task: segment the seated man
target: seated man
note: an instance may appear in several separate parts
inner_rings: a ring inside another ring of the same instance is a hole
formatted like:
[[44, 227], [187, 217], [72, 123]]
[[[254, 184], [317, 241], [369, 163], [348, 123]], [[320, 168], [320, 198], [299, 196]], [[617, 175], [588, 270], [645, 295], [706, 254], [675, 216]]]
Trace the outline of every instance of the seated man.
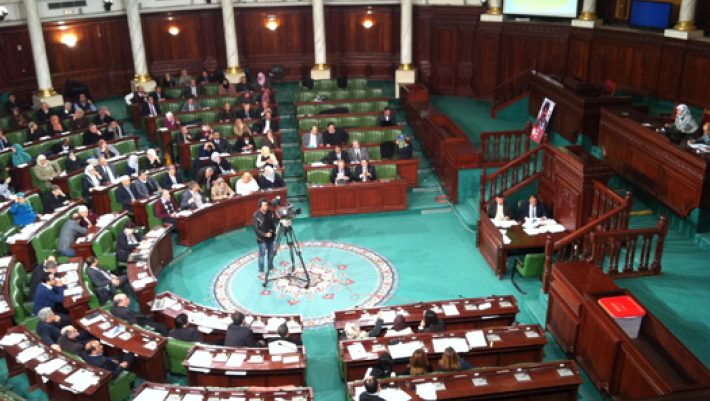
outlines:
[[323, 137], [321, 133], [318, 132], [318, 128], [314, 125], [311, 129], [310, 133], [303, 136], [303, 141], [302, 145], [309, 148], [315, 148], [324, 145]]
[[68, 325], [61, 329], [61, 336], [57, 342], [63, 352], [64, 351], [78, 355], [82, 353], [85, 348], [86, 343], [93, 338], [85, 331], [79, 332], [75, 327]]
[[86, 344], [85, 349], [86, 354], [83, 357], [87, 363], [98, 368], [110, 371], [113, 379], [118, 378], [124, 370], [129, 371], [131, 370], [135, 359], [135, 355], [129, 352], [124, 355], [122, 359], [114, 358], [110, 358], [103, 355], [103, 345], [98, 341], [91, 341]]
[[188, 186], [190, 190], [183, 192], [180, 205], [181, 210], [188, 210], [194, 207], [198, 207], [203, 204], [208, 203], [208, 201], [198, 183], [192, 181]]
[[272, 109], [267, 101], [263, 101], [261, 104], [261, 107], [259, 111], [259, 115], [262, 119], [263, 118], [265, 117], [267, 113], [269, 113], [273, 116], [277, 115], [276, 114]]
[[83, 141], [83, 145], [87, 146], [96, 145], [100, 142], [99, 141], [106, 138], [103, 132], [94, 124], [90, 124], [88, 127], [88, 131], [84, 134]]
[[23, 105], [23, 104], [15, 95], [11, 93], [8, 97], [8, 101], [5, 102], [5, 106], [6, 110], [8, 113], [12, 110], [16, 108], [22, 110], [24, 106]]
[[197, 83], [201, 85], [203, 85], [217, 82], [217, 81], [214, 76], [207, 71], [208, 70], [203, 70], [201, 76], [198, 78]]
[[230, 122], [236, 120], [236, 115], [235, 111], [231, 109], [231, 107], [230, 103], [225, 103], [225, 104], [222, 110], [219, 114], [218, 117], [219, 122]]
[[57, 249], [62, 256], [72, 257], [76, 256], [75, 250], [71, 246], [79, 237], [87, 233], [88, 229], [81, 226], [80, 222], [82, 219], [78, 213], [72, 215], [63, 225], [60, 230]]
[[505, 220], [509, 220], [514, 217], [513, 210], [509, 203], [505, 202], [505, 195], [498, 193], [495, 198], [495, 203], [490, 204], [487, 209], [487, 216], [492, 219], [499, 221]]
[[519, 219], [532, 218], [539, 218], [543, 220], [549, 217], [548, 211], [547, 211], [545, 203], [538, 200], [536, 195], [531, 194], [528, 201], [522, 201], [519, 211]]
[[369, 165], [368, 159], [362, 159], [360, 162], [360, 166], [357, 167], [355, 171], [354, 179], [358, 181], [365, 182], [373, 181], [377, 180], [376, 171], [374, 167]]
[[121, 184], [115, 190], [115, 197], [117, 202], [122, 205], [122, 210], [132, 212], [133, 210], [132, 201], [140, 198], [138, 196], [135, 192], [133, 188], [131, 188], [131, 182], [130, 177], [126, 176], [122, 176], [120, 179]]
[[142, 105], [147, 102], [148, 95], [145, 91], [143, 86], [138, 86], [136, 91], [133, 92], [133, 97], [131, 101], [134, 104], [138, 104]]
[[133, 181], [131, 190], [132, 189], [135, 196], [139, 199], [145, 198], [151, 195], [160, 189], [160, 187], [157, 181], [154, 177], [148, 175], [145, 170], [139, 170], [137, 179]]
[[181, 109], [182, 112], [191, 112], [195, 111], [200, 110], [202, 109], [199, 103], [192, 98], [189, 98], [183, 105]]
[[163, 93], [163, 87], [159, 86], [157, 86], [154, 92], [149, 95], [149, 97], [153, 99], [155, 103], [164, 102], [169, 99], [168, 96]]
[[116, 294], [113, 299], [114, 303], [111, 308], [111, 314], [119, 318], [124, 320], [133, 325], [146, 326], [153, 329], [163, 336], [167, 336], [168, 332], [167, 326], [161, 323], [154, 321], [152, 316], [146, 316], [129, 308], [130, 300], [126, 294]]
[[120, 181], [119, 177], [117, 173], [117, 169], [114, 164], [108, 162], [108, 160], [104, 157], [99, 157], [99, 166], [94, 167], [101, 177], [102, 185], [108, 185], [116, 183]]
[[[48, 104], [46, 102], [42, 102], [41, 107], [41, 109], [37, 111], [38, 122], [41, 123], [48, 122], [53, 115], [56, 115], [56, 113], [53, 109], [49, 108]], [[12, 109], [7, 109], [10, 110]]]
[[48, 345], [52, 348], [59, 351], [62, 350], [58, 342], [61, 336], [61, 328], [66, 326], [62, 325], [60, 316], [55, 315], [50, 307], [45, 307], [38, 311], [37, 315], [39, 319], [36, 329], [36, 333], [40, 337], [41, 341]]
[[245, 104], [242, 109], [237, 112], [237, 118], [244, 120], [257, 118], [257, 113], [253, 110], [252, 110], [250, 104]]
[[168, 166], [168, 173], [163, 175], [161, 182], [161, 187], [165, 189], [171, 189], [175, 188], [178, 184], [182, 184], [183, 182], [182, 178], [177, 172], [175, 165], [172, 164]]
[[214, 131], [212, 139], [212, 143], [213, 143], [215, 147], [215, 151], [221, 154], [224, 153], [231, 153], [231, 145], [228, 140], [220, 135], [219, 131]]
[[205, 88], [201, 85], [197, 85], [196, 81], [192, 78], [189, 85], [184, 88], [182, 96], [184, 99], [188, 99], [200, 96], [205, 96], [206, 92]]
[[232, 322], [227, 328], [224, 345], [231, 347], [257, 347], [258, 345], [254, 337], [253, 331], [248, 327], [246, 326], [245, 315], [241, 312], [234, 312], [232, 315]]
[[[45, 273], [42, 277], [42, 282], [37, 288], [34, 300], [33, 312], [36, 316], [40, 310], [48, 306], [52, 311], [57, 312], [65, 310], [62, 304], [64, 301], [64, 288], [62, 280], [52, 275]], [[69, 323], [69, 316], [60, 316], [64, 322]]]
[[380, 396], [381, 388], [378, 379], [372, 376], [365, 379], [364, 384], [365, 391], [361, 393], [358, 401], [385, 401], [385, 399]]
[[710, 122], [708, 122], [703, 125], [703, 135], [695, 139], [688, 140], [688, 144], [695, 144], [710, 145]]
[[331, 146], [347, 144], [349, 138], [349, 134], [345, 131], [341, 129], [336, 129], [334, 122], [329, 122], [327, 126], [326, 130], [323, 134], [323, 140], [326, 146], [330, 147]]
[[267, 112], [263, 118], [252, 127], [255, 134], [265, 134], [271, 130], [275, 130], [275, 123], [270, 112]]
[[352, 144], [352, 148], [348, 152], [350, 161], [354, 163], [360, 163], [360, 161], [364, 159], [369, 160], [370, 158], [368, 149], [365, 147], [361, 147], [358, 140], [354, 140]]
[[177, 224], [176, 220], [178, 209], [177, 205], [171, 196], [169, 191], [163, 190], [160, 195], [160, 200], [157, 201], [154, 208], [155, 212], [155, 217], [162, 219], [163, 224], [170, 224], [174, 226]]
[[100, 305], [104, 305], [117, 294], [117, 289], [121, 289], [124, 294], [132, 294], [132, 289], [126, 275], [117, 276], [103, 269], [99, 265], [99, 260], [94, 256], [90, 256], [85, 260], [88, 266], [86, 272], [93, 285], [95, 294], [97, 295]]
[[38, 287], [42, 282], [42, 278], [45, 273], [49, 274], [53, 277], [57, 272], [57, 264], [55, 256], [49, 255], [45, 261], [33, 269], [29, 286], [29, 293], [28, 300], [30, 301], [34, 300], [35, 294]]
[[238, 195], [245, 196], [250, 195], [254, 193], [259, 191], [259, 185], [249, 172], [245, 172], [242, 176], [237, 182], [235, 186], [235, 191]]
[[273, 337], [268, 339], [268, 342], [277, 341], [286, 341], [294, 344], [297, 346], [302, 346], [303, 344], [300, 338], [294, 336], [290, 336], [290, 332], [286, 323], [283, 323], [278, 327], [277, 332], [279, 335], [279, 337]]
[[111, 140], [123, 138], [127, 136], [127, 135], [123, 129], [118, 123], [118, 121], [114, 120], [109, 125], [106, 130], [105, 137], [106, 140]]
[[155, 117], [162, 114], [162, 112], [159, 105], [155, 103], [155, 99], [152, 97], [148, 97], [148, 101], [142, 104], [141, 109], [141, 113], [143, 117]]
[[237, 92], [241, 92], [250, 91], [251, 89], [251, 85], [247, 82], [247, 78], [246, 76], [242, 76], [240, 80], [240, 83], [237, 84], [236, 90]]
[[85, 112], [96, 112], [96, 108], [93, 104], [92, 100], [87, 98], [85, 94], [83, 93], [79, 95], [79, 100], [75, 103], [74, 108], [75, 106], [75, 111], [79, 109], [83, 110]]
[[396, 122], [395, 117], [391, 115], [391, 109], [387, 106], [384, 111], [384, 114], [379, 116], [378, 122], [378, 126], [383, 127], [396, 126]]
[[182, 341], [187, 341], [201, 343], [205, 342], [201, 336], [197, 328], [188, 326], [188, 316], [184, 313], [180, 313], [175, 319], [175, 328], [168, 331], [168, 336]]
[[351, 174], [349, 167], [345, 167], [345, 163], [343, 159], [337, 161], [337, 166], [332, 169], [330, 179], [331, 183], [343, 184], [350, 182]]
[[326, 157], [322, 159], [322, 162], [326, 164], [336, 164], [339, 160], [343, 160], [346, 164], [350, 163], [350, 158], [347, 152], [343, 152], [341, 145], [336, 145], [334, 150], [329, 153]]
[[52, 185], [49, 192], [45, 196], [43, 200], [44, 212], [45, 214], [49, 214], [54, 213], [55, 210], [62, 207], [70, 202], [62, 191], [58, 185]]

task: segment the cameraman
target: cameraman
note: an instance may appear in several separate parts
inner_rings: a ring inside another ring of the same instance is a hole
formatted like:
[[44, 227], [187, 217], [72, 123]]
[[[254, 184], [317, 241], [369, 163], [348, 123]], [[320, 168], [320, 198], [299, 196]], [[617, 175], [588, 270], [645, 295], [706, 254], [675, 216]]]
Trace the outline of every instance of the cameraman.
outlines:
[[268, 250], [268, 258], [269, 270], [273, 270], [273, 255], [274, 237], [276, 230], [277, 217], [273, 211], [269, 209], [269, 202], [264, 198], [259, 199], [259, 209], [253, 214], [253, 227], [257, 238], [257, 242], [259, 246], [259, 257], [258, 259], [259, 273], [264, 273], [264, 256]]

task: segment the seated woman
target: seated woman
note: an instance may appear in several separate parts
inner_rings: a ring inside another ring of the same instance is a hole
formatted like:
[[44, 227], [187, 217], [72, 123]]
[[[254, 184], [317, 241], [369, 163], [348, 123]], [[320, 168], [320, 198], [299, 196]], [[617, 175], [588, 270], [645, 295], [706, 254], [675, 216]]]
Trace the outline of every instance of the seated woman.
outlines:
[[434, 311], [428, 310], [424, 313], [424, 317], [420, 325], [419, 333], [429, 333], [442, 332], [446, 331], [445, 322], [439, 319], [437, 315]]
[[262, 147], [267, 147], [271, 150], [279, 149], [276, 138], [272, 130], [268, 130], [266, 137], [265, 136], [262, 140]]
[[236, 137], [241, 137], [245, 134], [243, 133], [246, 132], [250, 135], [251, 135], [251, 131], [249, 127], [245, 124], [244, 123], [242, 119], [238, 118], [235, 121], [233, 131]]
[[219, 87], [218, 94], [221, 95], [229, 95], [237, 93], [234, 87], [227, 79], [223, 79]]
[[234, 195], [234, 191], [232, 190], [224, 179], [220, 177], [215, 181], [215, 185], [212, 186], [211, 193], [211, 200], [213, 201], [221, 199], [227, 198]]
[[286, 187], [286, 184], [282, 177], [277, 173], [276, 173], [272, 167], [266, 166], [263, 173], [259, 179], [259, 185], [263, 190]]
[[692, 115], [688, 106], [684, 104], [681, 104], [676, 107], [676, 114], [674, 122], [665, 125], [666, 128], [666, 132], [672, 136], [679, 136], [692, 135], [696, 133], [699, 127], [697, 122]]
[[267, 87], [262, 90], [261, 101], [264, 102], [270, 103], [270, 88]]
[[61, 168], [57, 162], [53, 160], [47, 160], [46, 156], [42, 154], [38, 155], [36, 165], [32, 167], [32, 171], [37, 179], [42, 182], [45, 190], [48, 190], [51, 185], [51, 180], [55, 177], [62, 173]]
[[181, 125], [180, 121], [174, 116], [172, 112], [167, 112], [164, 119], [163, 120], [163, 126], [169, 130], [171, 131], [174, 130], [179, 129]]
[[75, 110], [75, 113], [73, 117], [71, 125], [73, 130], [83, 130], [89, 127], [90, 123], [83, 110], [79, 108]]
[[234, 150], [238, 152], [242, 152], [246, 153], [255, 151], [256, 147], [255, 140], [251, 135], [251, 131], [245, 130], [237, 141], [236, 145]]
[[115, 119], [111, 117], [111, 113], [110, 112], [106, 106], [102, 106], [94, 119], [94, 123], [97, 125], [108, 125]]
[[210, 157], [212, 164], [218, 168], [218, 175], [227, 174], [234, 174], [235, 172], [232, 164], [227, 160], [221, 157], [218, 152], [213, 152]]
[[69, 132], [69, 128], [68, 128], [61, 122], [59, 117], [55, 115], [55, 116], [50, 117], [50, 121], [47, 127], [47, 131], [48, 135], [53, 136], [59, 135], [65, 132]]
[[21, 112], [20, 108], [12, 108], [12, 115], [10, 118], [9, 124], [11, 129], [27, 127], [31, 121], [27, 115]]
[[137, 174], [140, 169], [139, 163], [139, 159], [137, 155], [130, 155], [126, 165], [125, 174], [129, 176], [133, 176]]
[[388, 329], [385, 334], [385, 337], [408, 335], [414, 334], [411, 328], [406, 325], [406, 320], [404, 315], [398, 314], [395, 318], [394, 323], [392, 329]]
[[447, 347], [442, 355], [442, 357], [439, 363], [439, 372], [453, 372], [474, 369], [475, 367], [460, 357], [452, 347]]
[[236, 193], [243, 196], [250, 195], [260, 190], [259, 185], [249, 172], [245, 172], [242, 176], [237, 182], [235, 186]]
[[256, 166], [258, 169], [262, 169], [268, 166], [275, 168], [279, 168], [279, 164], [274, 154], [272, 154], [269, 148], [263, 145], [261, 154], [257, 156], [256, 162]]
[[101, 181], [102, 179], [100, 173], [95, 169], [94, 165], [90, 164], [84, 168], [84, 173], [82, 179], [82, 193], [83, 197], [90, 206], [93, 205], [93, 200], [92, 191], [97, 188], [101, 187]]
[[106, 159], [110, 159], [117, 156], [120, 156], [120, 154], [115, 147], [111, 144], [109, 144], [103, 139], [98, 142], [98, 148], [96, 149], [96, 153], [98, 158], [103, 157]]
[[43, 216], [41, 214], [37, 214], [32, 206], [26, 199], [24, 193], [21, 192], [16, 194], [15, 202], [13, 204], [10, 209], [10, 213], [14, 216], [13, 217], [14, 224], [24, 227], [36, 221], [39, 217]]
[[86, 162], [77, 156], [73, 150], [70, 150], [67, 156], [67, 160], [65, 162], [65, 166], [67, 174], [83, 169], [86, 165]]
[[122, 232], [118, 235], [115, 250], [116, 258], [118, 262], [127, 263], [131, 252], [138, 247], [143, 238], [140, 234], [136, 232], [136, 224], [130, 221], [125, 224]]
[[39, 141], [43, 137], [47, 136], [46, 132], [41, 128], [34, 122], [30, 122], [28, 126], [27, 133], [27, 138], [29, 142]]
[[6, 166], [6, 170], [9, 170], [9, 167], [18, 167], [24, 164], [26, 164], [32, 161], [32, 156], [25, 152], [23, 147], [19, 144], [13, 144], [11, 150], [12, 153], [10, 161], [11, 161], [11, 165]]
[[348, 340], [370, 338], [378, 337], [381, 333], [384, 322], [381, 318], [381, 313], [378, 313], [373, 330], [367, 331], [362, 331], [360, 327], [354, 322], [347, 323], [343, 330], [343, 337]]
[[91, 210], [84, 206], [78, 206], [78, 213], [80, 217], [80, 221], [79, 222], [80, 226], [85, 228], [89, 228], [96, 224], [98, 219], [98, 215]]
[[153, 149], [148, 149], [146, 152], [147, 159], [146, 160], [146, 169], [151, 170], [163, 167], [163, 164], [161, 160], [157, 155], [157, 152]]
[[253, 103], [254, 99], [251, 95], [251, 92], [248, 90], [246, 90], [241, 97], [239, 103], [242, 105], [249, 104]]
[[202, 139], [206, 139], [210, 140], [211, 136], [214, 132], [214, 131], [209, 125], [205, 124], [206, 125], [203, 125], [200, 131], [200, 136]]
[[405, 376], [414, 375], [412, 376], [422, 375], [433, 371], [432, 367], [429, 363], [427, 354], [422, 348], [415, 350], [411, 357], [409, 365], [405, 369], [402, 375]]

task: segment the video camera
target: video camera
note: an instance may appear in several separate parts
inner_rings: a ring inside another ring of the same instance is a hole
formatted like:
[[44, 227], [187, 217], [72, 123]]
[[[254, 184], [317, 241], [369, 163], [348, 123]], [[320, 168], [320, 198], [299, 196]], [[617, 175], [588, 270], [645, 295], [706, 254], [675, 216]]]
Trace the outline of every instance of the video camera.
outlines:
[[294, 207], [294, 205], [290, 203], [286, 203], [285, 205], [282, 205], [282, 200], [280, 196], [275, 197], [272, 201], [268, 204], [275, 209], [276, 216], [280, 219], [291, 219], [296, 216], [302, 213], [302, 209], [299, 207]]

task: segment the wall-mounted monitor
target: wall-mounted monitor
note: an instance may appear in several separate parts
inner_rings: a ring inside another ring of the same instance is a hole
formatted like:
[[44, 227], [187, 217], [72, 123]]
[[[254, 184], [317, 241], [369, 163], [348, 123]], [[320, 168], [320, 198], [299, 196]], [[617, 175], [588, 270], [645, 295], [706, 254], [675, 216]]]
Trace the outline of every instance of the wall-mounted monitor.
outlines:
[[578, 0], [504, 0], [503, 7], [503, 13], [507, 14], [525, 16], [543, 16], [548, 17], [571, 18], [577, 17], [578, 5]]
[[670, 20], [672, 7], [671, 3], [647, 1], [633, 1], [631, 7], [629, 25], [635, 27], [640, 27], [660, 29], [666, 29], [670, 27]]

